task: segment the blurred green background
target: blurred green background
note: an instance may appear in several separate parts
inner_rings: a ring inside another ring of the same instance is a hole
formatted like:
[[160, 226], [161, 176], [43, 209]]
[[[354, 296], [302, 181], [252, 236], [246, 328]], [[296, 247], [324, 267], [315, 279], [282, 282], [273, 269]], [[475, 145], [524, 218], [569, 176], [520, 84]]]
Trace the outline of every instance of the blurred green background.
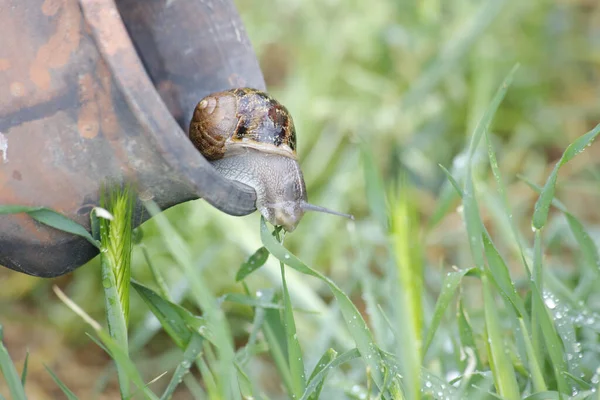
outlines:
[[[408, 0], [404, 1], [310, 0], [235, 1], [261, 63], [270, 92], [291, 110], [298, 133], [298, 150], [311, 202], [357, 216], [354, 222], [323, 214], [307, 214], [296, 231], [286, 237], [286, 246], [302, 260], [330, 276], [368, 316], [360, 291], [365, 270], [385, 281], [385, 269], [380, 263], [387, 239], [376, 220], [378, 210], [370, 209], [361, 155], [362, 143], [371, 150], [387, 191], [394, 191], [403, 175], [407, 176], [421, 229], [416, 231], [425, 268], [424, 287], [433, 305], [441, 278], [454, 266], [465, 269], [472, 263], [457, 200], [444, 207], [439, 198], [446, 179], [438, 163], [449, 169], [461, 165], [466, 141], [503, 78], [517, 62], [521, 66], [494, 120], [492, 132], [501, 170], [505, 177], [514, 218], [525, 237], [531, 239], [530, 218], [537, 195], [517, 178], [518, 173], [541, 185], [568, 144], [600, 122], [600, 4], [594, 0], [489, 0]], [[30, 352], [28, 392], [33, 399], [58, 399], [60, 393], [42, 365], [46, 362], [80, 398], [91, 398], [111, 362], [84, 333], [88, 327], [56, 298], [50, 287], [55, 283], [88, 312], [102, 321], [104, 304], [97, 260], [67, 276], [48, 281], [0, 269], [0, 318], [9, 350], [20, 369], [27, 348]], [[236, 219], [221, 213], [199, 200], [168, 209], [165, 213], [194, 250], [200, 268], [218, 294], [242, 290], [234, 278], [239, 265], [260, 246], [258, 214]], [[347, 343], [347, 334], [335, 322], [339, 317], [328, 290], [314, 279], [288, 272], [288, 283], [295, 306], [313, 312], [297, 314], [298, 335], [310, 361], [334, 343]], [[557, 195], [598, 240], [600, 216], [597, 170], [600, 148], [594, 145], [562, 170]], [[160, 331], [134, 294], [131, 303], [131, 331], [142, 348], [134, 357], [145, 376], [155, 376], [177, 360], [178, 353]], [[562, 217], [553, 214], [546, 238], [546, 265], [567, 283], [578, 275], [576, 251]], [[152, 220], [143, 226], [143, 243], [181, 301], [194, 310], [186, 298], [187, 283], [164, 248]], [[489, 233], [500, 236], [498, 246], [514, 264], [515, 275], [523, 274], [515, 252], [501, 236], [509, 228], [500, 222], [495, 211], [499, 204], [486, 188], [494, 179], [485, 167], [478, 172], [484, 223], [493, 223]], [[256, 359], [255, 373], [263, 378], [258, 384], [275, 398], [282, 394], [272, 365], [266, 357]], [[247, 281], [252, 288], [280, 286], [279, 266], [273, 260]], [[228, 309], [230, 320], [241, 344], [251, 322], [249, 310], [241, 306]], [[150, 274], [140, 250], [136, 247], [132, 276], [141, 281], [150, 281]], [[98, 398], [113, 399], [118, 395], [112, 380]]]

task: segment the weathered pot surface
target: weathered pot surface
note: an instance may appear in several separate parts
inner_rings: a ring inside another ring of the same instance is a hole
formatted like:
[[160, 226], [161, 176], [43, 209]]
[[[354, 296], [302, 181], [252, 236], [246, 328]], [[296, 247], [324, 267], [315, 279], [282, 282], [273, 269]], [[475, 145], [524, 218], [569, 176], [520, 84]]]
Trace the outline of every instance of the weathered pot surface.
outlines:
[[[44, 0], [13, 0], [8, 11], [0, 12], [0, 38], [10, 38], [0, 50], [0, 204], [50, 207], [89, 228], [89, 212], [99, 201], [99, 191], [103, 182], [129, 180], [135, 183], [142, 199], [153, 199], [162, 209], [200, 197], [230, 215], [247, 215], [255, 210], [255, 193], [251, 188], [222, 178], [189, 142], [186, 131], [194, 106], [207, 93], [245, 85], [264, 90], [264, 81], [256, 58], [232, 0], [209, 3], [190, 0], [167, 1], [161, 0]], [[62, 275], [84, 264], [97, 254], [97, 250], [84, 239], [51, 228], [36, 222], [26, 214], [0, 215], [0, 265], [32, 275], [50, 277]], [[140, 224], [147, 217], [141, 216], [135, 221]]]

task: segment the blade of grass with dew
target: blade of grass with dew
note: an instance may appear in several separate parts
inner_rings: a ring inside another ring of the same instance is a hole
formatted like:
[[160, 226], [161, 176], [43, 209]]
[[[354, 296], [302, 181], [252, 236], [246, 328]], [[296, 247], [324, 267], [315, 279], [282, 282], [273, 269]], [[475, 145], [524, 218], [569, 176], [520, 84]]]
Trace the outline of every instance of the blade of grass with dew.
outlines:
[[288, 362], [288, 353], [285, 328], [281, 320], [281, 316], [278, 311], [270, 309], [265, 310], [265, 318], [262, 327], [263, 334], [268, 345], [269, 352], [278, 371], [284, 386], [289, 394], [293, 393], [294, 389], [293, 379]]
[[488, 262], [488, 268], [494, 283], [498, 288], [500, 292], [505, 298], [514, 308], [519, 317], [523, 318], [528, 321], [529, 317], [522, 300], [518, 295], [507, 266], [494, 245], [489, 235], [486, 231], [483, 236], [484, 251]]
[[[523, 318], [530, 319], [521, 298], [517, 294], [516, 289], [512, 281], [507, 267], [493, 244], [487, 230], [483, 227], [484, 232], [483, 239], [485, 255], [488, 261], [489, 270], [495, 284], [499, 288], [500, 292], [513, 306], [518, 314]], [[535, 352], [529, 352], [529, 358], [533, 355], [534, 359], [530, 359], [530, 367], [535, 370], [531, 374], [537, 379], [536, 386], [541, 387], [545, 387], [543, 380], [538, 379], [543, 376], [540, 371], [540, 366], [543, 359], [540, 359], [541, 355]], [[495, 154], [492, 147], [488, 143], [488, 151], [492, 167], [496, 169], [494, 173], [502, 192], [503, 191], [500, 173], [495, 164]], [[529, 331], [526, 329], [521, 331], [523, 340], [531, 343], [529, 339]], [[530, 273], [524, 257], [522, 247], [519, 245], [523, 261], [527, 272]], [[453, 178], [444, 169], [451, 180]], [[515, 322], [520, 324], [520, 318]], [[531, 333], [535, 336], [535, 331]], [[456, 183], [452, 184], [456, 187]]]
[[351, 301], [334, 282], [322, 274], [307, 266], [275, 240], [267, 228], [264, 217], [261, 217], [261, 223], [260, 230], [262, 243], [269, 251], [273, 255], [280, 261], [301, 273], [315, 277], [320, 279], [327, 284], [337, 301], [347, 326], [363, 358], [373, 371], [375, 381], [378, 386], [382, 385], [383, 381], [380, 370], [382, 362], [379, 350], [373, 339], [372, 334], [368, 328], [362, 316], [358, 311], [356, 307]]
[[[424, 367], [420, 367], [420, 375], [422, 378], [422, 386], [423, 394], [430, 392], [439, 398], [448, 398], [452, 399], [457, 398], [457, 389], [450, 385], [443, 379]], [[381, 350], [381, 357], [387, 367], [392, 374], [397, 375], [401, 369], [401, 364], [397, 357], [394, 354]], [[399, 397], [391, 397], [395, 399]]]
[[218, 302], [200, 272], [196, 267], [189, 248], [181, 236], [162, 213], [159, 207], [152, 201], [145, 203], [146, 208], [156, 224], [169, 252], [190, 282], [190, 292], [198, 305], [203, 311], [203, 315], [215, 340], [215, 345], [219, 353], [219, 361], [217, 377], [220, 397], [230, 399], [240, 399], [239, 389], [237, 383], [237, 375], [234, 364], [235, 354], [231, 330], [223, 310], [218, 306]]
[[474, 269], [463, 269], [459, 271], [449, 272], [445, 277], [442, 283], [441, 290], [436, 303], [432, 319], [426, 337], [423, 348], [423, 358], [424, 358], [431, 343], [444, 314], [453, 298], [457, 288], [465, 275]]
[[[535, 391], [542, 392], [547, 391], [547, 387], [545, 382], [543, 373], [529, 336], [527, 333], [523, 337], [526, 349], [528, 362], [529, 362], [529, 371], [532, 381], [533, 387]], [[526, 325], [523, 319], [520, 318], [519, 321], [521, 328], [521, 332], [528, 332]]]
[[[334, 349], [330, 348], [323, 355], [318, 361], [309, 378], [307, 384], [309, 385], [315, 377], [318, 374], [322, 371], [325, 371], [321, 375], [322, 379], [319, 379], [316, 383], [314, 390], [307, 399], [312, 400], [318, 400], [324, 384], [326, 378], [329, 371], [325, 369], [328, 365], [330, 363], [337, 358], [338, 354]], [[304, 397], [308, 391], [308, 385], [303, 396]]]
[[[559, 393], [568, 393], [567, 385], [562, 371], [568, 371], [563, 355], [561, 340], [558, 335], [544, 303], [542, 297], [540, 287], [535, 279], [531, 282], [532, 308], [532, 325], [532, 341], [535, 350], [541, 353], [541, 343], [538, 342], [538, 349], [534, 340], [540, 341], [539, 335], [541, 335], [545, 344], [545, 348], [549, 356], [556, 380]], [[542, 261], [541, 260], [541, 232], [536, 229], [534, 241], [534, 276], [536, 276], [536, 270], [540, 270], [539, 275], [541, 276]], [[533, 336], [534, 331], [537, 336]]]
[[[590, 271], [596, 274], [599, 274], [600, 262], [600, 257], [595, 243], [586, 229], [581, 221], [568, 211], [565, 205], [557, 199], [553, 197], [551, 204], [565, 215], [570, 229], [575, 238], [575, 240], [581, 249], [583, 257]], [[542, 188], [532, 182], [524, 177], [520, 176], [520, 179], [524, 181], [527, 185], [539, 194], [542, 194]]]
[[557, 180], [559, 171], [561, 167], [583, 151], [593, 142], [600, 132], [600, 123], [596, 127], [577, 139], [567, 147], [560, 159], [555, 166], [552, 172], [548, 178], [535, 205], [532, 223], [533, 228], [538, 230], [543, 228], [547, 221], [550, 205], [554, 197], [555, 187]]
[[[314, 375], [311, 376], [305, 391], [300, 399], [301, 400], [308, 400], [313, 398], [317, 390], [325, 379], [327, 374], [334, 369], [354, 359], [360, 358], [361, 354], [358, 349], [355, 348], [344, 353], [334, 358], [316, 372], [316, 368], [320, 365], [321, 361], [316, 366]], [[327, 353], [323, 356], [326, 357]]]
[[520, 399], [520, 393], [515, 376], [515, 372], [512, 364], [505, 350], [505, 345], [502, 338], [500, 322], [488, 277], [485, 273], [481, 278], [483, 286], [484, 307], [485, 319], [485, 329], [488, 340], [487, 345], [491, 369], [493, 373], [496, 389], [501, 397], [510, 400]]
[[21, 379], [20, 379], [13, 362], [3, 341], [3, 328], [0, 324], [0, 371], [2, 372], [10, 393], [14, 400], [25, 400], [27, 399]]
[[473, 156], [483, 134], [488, 130], [493, 118], [507, 91], [512, 81], [518, 66], [516, 64], [511, 70], [498, 89], [491, 102], [476, 127], [470, 141], [467, 159], [465, 179], [463, 194], [464, 217], [470, 246], [473, 259], [478, 268], [483, 269], [484, 265], [482, 235], [482, 223], [479, 214], [472, 174], [472, 168]]
[[236, 364], [236, 368], [238, 373], [240, 389], [243, 399], [255, 399], [256, 397], [255, 393], [256, 391], [252, 382], [250, 378], [239, 364]]
[[[584, 391], [592, 390], [593, 392], [593, 385], [576, 376], [575, 376], [569, 372], [565, 372], [564, 375], [576, 384], [579, 385], [581, 390], [586, 390]], [[577, 392], [578, 390], [576, 389], [572, 392]]]
[[185, 376], [188, 372], [202, 350], [204, 338], [197, 334], [193, 334], [190, 339], [185, 350], [182, 361], [176, 368], [170, 381], [161, 398], [161, 400], [166, 400], [170, 398]]
[[[189, 327], [189, 321], [198, 317], [194, 316], [186, 309], [174, 303], [169, 302], [161, 297], [155, 292], [136, 281], [132, 279], [131, 285], [159, 321], [166, 332], [180, 349], [185, 349], [193, 335]], [[199, 322], [203, 322], [201, 318]]]
[[85, 238], [89, 242], [97, 248], [100, 248], [100, 245], [84, 227], [76, 222], [55, 211], [44, 207], [33, 207], [6, 205], [0, 205], [0, 215], [20, 213], [26, 213], [37, 221], [53, 228]]
[[529, 266], [526, 260], [522, 243], [520, 237], [518, 229], [513, 219], [510, 205], [508, 199], [506, 187], [505, 187], [497, 160], [496, 153], [494, 149], [493, 144], [488, 131], [486, 129], [485, 136], [488, 149], [488, 156], [493, 175], [496, 181], [498, 192], [500, 195], [511, 230], [513, 234], [513, 238], [516, 243], [526, 272], [529, 276], [531, 273]]
[[78, 398], [62, 381], [48, 366], [44, 364], [44, 366], [48, 373], [49, 373], [53, 380], [65, 395], [66, 396], [68, 400], [78, 400]]
[[[523, 303], [518, 295], [509, 273], [508, 268], [493, 244], [490, 236], [484, 226], [482, 226], [482, 237], [484, 253], [485, 253], [493, 280], [503, 296], [510, 301], [519, 315], [529, 318]], [[461, 198], [464, 198], [464, 194], [448, 171], [442, 165], [441, 167]]]
[[270, 302], [265, 302], [261, 300], [245, 295], [238, 293], [228, 293], [220, 297], [220, 300], [224, 302], [231, 302], [243, 305], [259, 308], [267, 308], [283, 310], [285, 308], [282, 305]]
[[261, 247], [253, 254], [249, 257], [247, 261], [243, 263], [237, 273], [235, 278], [237, 282], [241, 281], [253, 272], [261, 267], [267, 262], [269, 255], [268, 251], [263, 247]]
[[138, 388], [144, 393], [145, 397], [154, 400], [158, 400], [158, 397], [147, 387], [134, 364], [129, 357], [128, 353], [106, 332], [102, 328], [99, 323], [92, 318], [82, 309], [68, 297], [55, 285], [53, 290], [59, 299], [76, 314], [84, 320], [96, 333], [114, 360], [118, 367], [125, 371], [128, 378], [135, 383]]
[[[246, 345], [237, 351], [236, 357], [241, 364], [245, 364], [250, 357], [250, 353], [249, 349], [256, 344], [259, 333], [262, 329], [266, 314], [265, 313], [265, 309], [269, 307], [255, 307], [255, 313], [251, 330]], [[259, 301], [269, 304], [276, 304], [272, 302], [274, 295], [274, 289], [266, 289], [261, 291], [257, 291], [256, 295]]]
[[395, 277], [397, 285], [390, 286], [397, 300], [394, 306], [395, 323], [393, 329], [396, 334], [397, 341], [396, 350], [397, 356], [402, 355], [403, 368], [402, 372], [406, 396], [411, 399], [419, 400], [421, 396], [420, 390], [421, 386], [419, 374], [423, 351], [423, 306], [422, 302], [423, 284], [423, 262], [421, 258], [416, 210], [410, 199], [411, 194], [405, 177], [401, 176], [399, 186], [394, 196], [390, 196], [391, 200], [389, 209], [391, 222], [389, 231], [391, 251], [393, 255], [395, 270], [389, 275]]
[[[464, 349], [470, 349], [476, 361], [475, 369], [482, 369], [482, 364], [481, 359], [474, 337], [473, 329], [471, 325], [470, 319], [464, 307], [463, 296], [461, 295], [459, 299], [457, 311], [457, 321], [459, 337], [461, 342], [461, 345]], [[470, 361], [467, 358], [467, 363]], [[467, 353], [468, 350], [464, 351]]]
[[293, 392], [291, 393], [293, 398], [297, 398], [301, 396], [304, 391], [306, 383], [304, 365], [301, 348], [298, 340], [291, 302], [285, 278], [285, 267], [283, 263], [280, 263], [282, 283], [283, 287], [283, 302], [284, 306], [283, 315], [284, 326], [286, 334], [289, 367], [292, 378]]
[[542, 265], [542, 241], [541, 230], [535, 230], [534, 239], [534, 252], [533, 271], [531, 283], [532, 319], [532, 345], [539, 359], [541, 359], [542, 349], [542, 338], [545, 344], [544, 347], [550, 357], [551, 364], [554, 372], [559, 392], [563, 393], [567, 393], [567, 386], [562, 371], [567, 371], [568, 369], [563, 358], [561, 341], [556, 331], [553, 323], [549, 315], [542, 297], [543, 288]]
[[23, 368], [21, 375], [21, 383], [23, 387], [25, 387], [28, 370], [29, 351], [27, 349]]
[[[583, 319], [581, 315], [588, 315], [577, 299], [570, 296], [565, 298], [564, 293], [570, 294], [566, 288], [562, 287], [562, 282], [547, 271], [544, 276], [545, 280], [544, 284], [549, 288], [544, 288], [543, 297], [544, 303], [548, 312], [554, 322], [554, 326], [562, 344], [563, 358], [569, 370], [562, 373], [567, 377], [569, 373], [577, 377], [584, 376], [581, 363], [583, 357], [581, 344], [578, 340], [578, 334], [576, 330], [577, 325], [576, 318]], [[591, 388], [581, 387], [571, 387], [571, 393]]]

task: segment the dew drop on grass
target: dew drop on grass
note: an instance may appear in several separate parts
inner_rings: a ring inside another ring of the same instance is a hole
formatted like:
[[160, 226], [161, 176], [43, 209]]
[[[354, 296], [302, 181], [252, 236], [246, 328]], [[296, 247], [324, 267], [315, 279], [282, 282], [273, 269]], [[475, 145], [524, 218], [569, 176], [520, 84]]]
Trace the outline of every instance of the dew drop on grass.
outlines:
[[549, 296], [545, 296], [545, 303], [547, 307], [551, 310], [553, 310], [556, 306], [556, 304], [553, 298]]
[[290, 257], [290, 255], [289, 254], [285, 254], [284, 258], [287, 259], [291, 258]]
[[563, 316], [561, 312], [559, 311], [558, 310], [555, 314], [555, 318], [558, 319], [562, 319]]
[[109, 278], [106, 278], [102, 280], [102, 284], [104, 288], [110, 288], [111, 286], [111, 282]]

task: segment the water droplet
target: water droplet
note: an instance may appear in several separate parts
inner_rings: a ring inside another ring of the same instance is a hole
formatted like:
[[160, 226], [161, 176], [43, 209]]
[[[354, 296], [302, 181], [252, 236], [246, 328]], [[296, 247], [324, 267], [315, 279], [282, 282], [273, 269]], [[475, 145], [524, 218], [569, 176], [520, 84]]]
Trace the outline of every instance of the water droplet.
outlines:
[[290, 257], [290, 255], [289, 254], [285, 254], [284, 258], [287, 259], [291, 258]]
[[553, 309], [556, 307], [556, 302], [551, 297], [547, 297], [545, 300], [545, 303], [548, 308], [552, 310]]

